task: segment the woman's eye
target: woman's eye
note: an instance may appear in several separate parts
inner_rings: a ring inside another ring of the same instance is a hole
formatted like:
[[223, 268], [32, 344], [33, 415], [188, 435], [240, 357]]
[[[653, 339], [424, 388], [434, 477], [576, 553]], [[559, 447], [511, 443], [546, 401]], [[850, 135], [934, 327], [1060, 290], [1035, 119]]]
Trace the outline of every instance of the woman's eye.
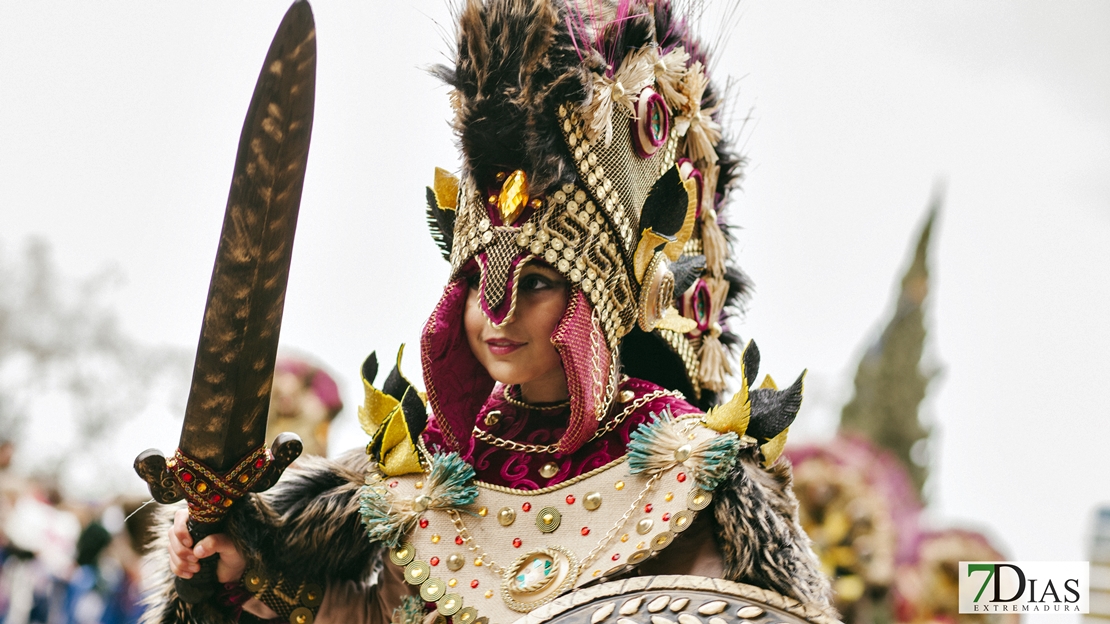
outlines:
[[551, 281], [540, 275], [534, 274], [523, 276], [521, 286], [526, 290], [540, 290], [551, 287]]

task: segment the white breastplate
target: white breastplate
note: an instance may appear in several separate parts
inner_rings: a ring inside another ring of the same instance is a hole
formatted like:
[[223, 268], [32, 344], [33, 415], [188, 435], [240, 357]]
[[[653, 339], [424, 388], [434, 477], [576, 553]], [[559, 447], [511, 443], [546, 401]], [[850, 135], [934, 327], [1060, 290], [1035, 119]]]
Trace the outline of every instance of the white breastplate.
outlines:
[[[476, 502], [457, 509], [427, 508], [403, 544], [390, 552], [391, 563], [405, 567], [405, 581], [420, 587], [421, 598], [436, 605], [438, 611], [458, 624], [508, 624], [528, 612], [576, 588], [624, 572], [671, 544], [677, 534], [691, 527], [696, 513], [710, 505], [712, 494], [698, 486], [688, 463], [679, 462], [653, 475], [631, 474], [627, 455], [580, 477], [535, 492], [479, 483]], [[380, 478], [392, 500], [410, 504], [425, 492], [426, 474], [414, 474]], [[718, 435], [691, 418], [679, 424], [688, 443], [685, 452]], [[681, 458], [682, 449], [673, 453]]]

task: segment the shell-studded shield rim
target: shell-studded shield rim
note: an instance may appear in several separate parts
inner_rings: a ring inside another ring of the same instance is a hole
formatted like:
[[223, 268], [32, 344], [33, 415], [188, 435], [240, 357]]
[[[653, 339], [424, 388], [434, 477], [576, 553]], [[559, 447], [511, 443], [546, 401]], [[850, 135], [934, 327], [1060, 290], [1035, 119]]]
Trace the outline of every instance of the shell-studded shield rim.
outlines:
[[[660, 575], [637, 577], [604, 583], [570, 592], [516, 620], [513, 624], [612, 624], [620, 620], [648, 624], [660, 617], [676, 622], [680, 613], [690, 614], [703, 624], [716, 617], [732, 622], [739, 620], [820, 624], [841, 624], [832, 608], [800, 602], [767, 589], [721, 579], [684, 575]], [[760, 615], [752, 617], [738, 616], [736, 611], [754, 606]], [[700, 608], [714, 602], [724, 602], [728, 605], [720, 611], [709, 613], [715, 606], [708, 609]], [[682, 599], [689, 600], [678, 613], [670, 607]]]

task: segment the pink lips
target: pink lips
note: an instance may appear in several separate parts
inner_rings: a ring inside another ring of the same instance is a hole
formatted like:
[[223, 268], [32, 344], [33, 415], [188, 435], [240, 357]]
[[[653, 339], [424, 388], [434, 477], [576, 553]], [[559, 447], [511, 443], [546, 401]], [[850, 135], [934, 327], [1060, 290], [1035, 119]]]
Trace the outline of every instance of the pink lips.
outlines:
[[489, 339], [485, 341], [493, 355], [506, 355], [511, 353], [523, 346], [526, 343], [521, 343], [505, 339]]

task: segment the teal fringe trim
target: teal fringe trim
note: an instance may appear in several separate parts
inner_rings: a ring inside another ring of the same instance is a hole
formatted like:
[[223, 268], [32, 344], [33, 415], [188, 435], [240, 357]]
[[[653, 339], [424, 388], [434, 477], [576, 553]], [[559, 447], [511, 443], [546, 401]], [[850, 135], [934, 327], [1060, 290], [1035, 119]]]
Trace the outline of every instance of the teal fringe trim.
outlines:
[[421, 624], [425, 616], [424, 607], [424, 601], [417, 596], [409, 595], [404, 598], [402, 602], [393, 612], [391, 618], [391, 624]]
[[[361, 488], [359, 496], [361, 521], [370, 540], [392, 548], [399, 546], [414, 528], [422, 513], [415, 511], [412, 499], [395, 497], [378, 477], [374, 476]], [[456, 453], [433, 455], [424, 491], [429, 498], [428, 509], [450, 509], [465, 506], [474, 502], [478, 496], [478, 489], [473, 483], [475, 470]]]
[[[652, 421], [642, 424], [631, 434], [628, 446], [628, 465], [630, 474], [645, 474], [653, 475], [670, 469], [679, 464], [675, 458], [675, 451], [689, 442], [669, 411], [665, 410]], [[735, 463], [738, 452], [742, 445], [739, 437], [735, 433], [729, 432], [704, 441], [692, 450], [689, 458], [684, 462], [694, 477], [698, 487], [710, 491], [714, 490], [728, 475]]]
[[636, 428], [630, 436], [630, 440], [628, 444], [628, 466], [631, 474], [639, 474], [645, 472], [655, 472], [665, 468], [660, 463], [661, 455], [668, 452], [672, 453], [672, 458], [664, 458], [664, 465], [673, 463], [673, 450], [678, 446], [669, 444], [678, 439], [674, 427], [674, 422], [668, 409], [657, 415], [653, 412], [648, 416], [652, 419]]
[[448, 509], [468, 505], [474, 502], [478, 496], [478, 489], [473, 483], [475, 472], [472, 466], [466, 462], [456, 453], [434, 455], [431, 460], [431, 465], [426, 485], [431, 499], [430, 508]]
[[695, 451], [700, 460], [700, 464], [695, 473], [696, 482], [703, 490], [712, 491], [726, 478], [735, 464], [740, 446], [740, 439], [734, 432], [723, 433], [709, 440]]
[[381, 480], [365, 484], [360, 491], [360, 514], [362, 523], [371, 542], [384, 544], [387, 548], [395, 548], [401, 544], [405, 536], [413, 527], [417, 519], [417, 515], [394, 512], [390, 494]]

